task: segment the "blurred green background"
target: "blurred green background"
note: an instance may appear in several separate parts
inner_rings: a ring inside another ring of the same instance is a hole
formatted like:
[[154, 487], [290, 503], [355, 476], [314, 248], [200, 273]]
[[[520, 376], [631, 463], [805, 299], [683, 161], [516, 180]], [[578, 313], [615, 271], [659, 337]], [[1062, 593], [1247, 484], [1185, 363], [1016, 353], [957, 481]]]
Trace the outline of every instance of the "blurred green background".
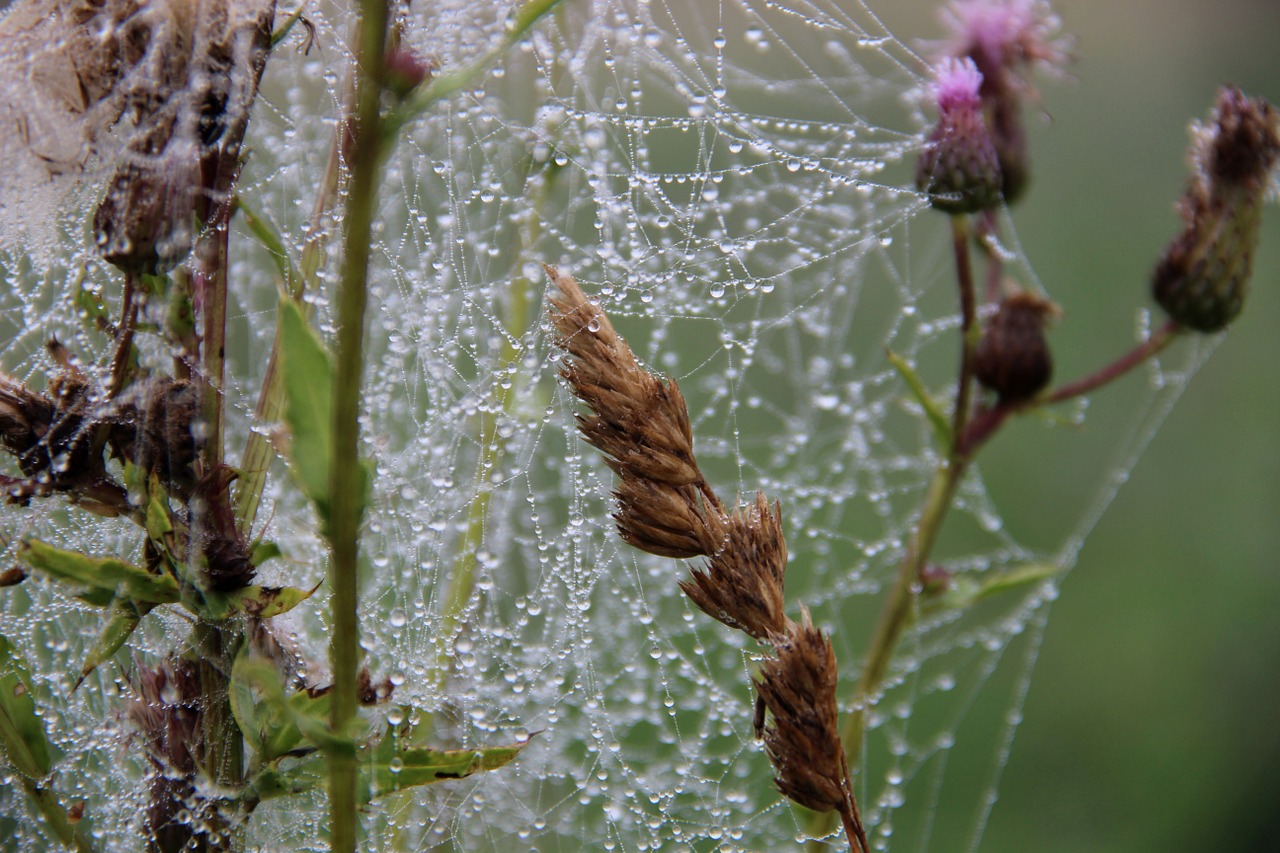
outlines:
[[[1280, 453], [1280, 335], [1271, 323], [1280, 318], [1280, 205], [1268, 206], [1252, 292], [1245, 311], [1169, 417], [1087, 543], [1054, 609], [999, 797], [980, 848], [984, 852], [1280, 851]], [[1273, 0], [1145, 0], [1119, 3], [1060, 2], [1053, 5], [1077, 43], [1068, 81], [1042, 80], [1041, 116], [1030, 111], [1034, 185], [1012, 215], [1026, 256], [1066, 315], [1051, 334], [1061, 378], [1096, 367], [1133, 338], [1135, 305], [1148, 304], [1147, 281], [1153, 261], [1178, 226], [1171, 206], [1184, 185], [1187, 119], [1206, 117], [1218, 86], [1228, 82], [1280, 104], [1280, 2]], [[1044, 430], [1020, 425], [1000, 437], [982, 459], [994, 495], [1019, 537], [1062, 535], [1063, 520], [1054, 516], [1053, 492], [1081, 487], [1072, 474], [1096, 454], [1114, 452], [1108, 428], [1143, 374], [1098, 393], [1083, 431], [1057, 430], [1046, 454]], [[903, 38], [941, 36], [931, 1], [871, 4], [891, 31]]]

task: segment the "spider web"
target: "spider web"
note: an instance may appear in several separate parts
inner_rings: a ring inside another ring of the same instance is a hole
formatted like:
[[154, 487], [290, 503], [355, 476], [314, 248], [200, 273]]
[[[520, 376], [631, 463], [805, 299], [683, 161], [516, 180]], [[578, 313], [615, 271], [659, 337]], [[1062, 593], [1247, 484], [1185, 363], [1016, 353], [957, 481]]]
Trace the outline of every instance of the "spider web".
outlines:
[[[388, 163], [374, 248], [365, 449], [378, 471], [364, 540], [363, 641], [371, 670], [396, 684], [392, 714], [430, 716], [442, 745], [476, 747], [529, 740], [517, 762], [497, 772], [378, 799], [365, 817], [367, 850], [790, 850], [807, 837], [805, 818], [778, 795], [751, 721], [755, 647], [695, 611], [675, 586], [687, 567], [622, 546], [609, 520], [612, 473], [575, 437], [572, 399], [558, 385], [543, 318], [544, 260], [575, 274], [599, 299], [644, 362], [678, 381], [689, 403], [700, 464], [721, 495], [762, 490], [781, 502], [792, 559], [786, 583], [793, 616], [803, 602], [835, 637], [847, 713], [869, 631], [901, 560], [922, 495], [939, 462], [927, 420], [883, 355], [887, 347], [913, 364], [940, 396], [955, 368], [958, 319], [943, 230], [909, 185], [927, 121], [906, 93], [920, 90], [927, 64], [861, 3], [688, 3], [567, 0], [490, 71], [407, 128]], [[977, 849], [987, 825], [1057, 585], [1051, 578], [963, 610], [923, 614], [906, 638], [873, 711], [855, 786], [873, 844], [880, 850]], [[132, 849], [145, 806], [146, 763], [133, 753], [118, 701], [129, 692], [128, 666], [103, 666], [73, 695], [69, 688], [101, 622], [53, 585], [34, 579], [0, 597], [5, 631], [35, 667], [46, 727], [65, 753], [55, 782], [82, 799], [105, 848]], [[70, 296], [83, 280], [118, 308], [119, 279], [91, 252], [84, 217], [116, 149], [103, 141], [74, 170], [1, 186], [7, 210], [1, 303], [4, 370], [39, 387], [47, 370], [42, 343], [56, 335], [94, 372], [108, 370], [108, 342], [76, 318]], [[307, 8], [316, 44], [307, 52], [295, 36], [273, 51], [251, 126], [241, 196], [279, 228], [296, 260], [342, 98], [350, 22], [343, 11]], [[935, 560], [969, 580], [1036, 562], [1069, 570], [1085, 538], [1209, 348], [1190, 348], [1157, 368], [1114, 457], [1098, 464], [1096, 492], [1063, 512], [1058, 541], [1031, 546], [1006, 526], [977, 469], [964, 482]], [[273, 329], [276, 297], [269, 258], [245, 230], [234, 232], [227, 399], [232, 452], [247, 433]], [[443, 70], [465, 67], [502, 43], [509, 9], [501, 4], [433, 3], [405, 12], [405, 43]], [[316, 523], [280, 464], [268, 484], [262, 532], [288, 555], [262, 581], [309, 588], [325, 576]], [[109, 555], [137, 553], [133, 530], [39, 502], [0, 514], [8, 542], [31, 535]], [[249, 822], [253, 849], [324, 850], [325, 803], [317, 796], [264, 802]], [[316, 682], [325, 682], [325, 609], [317, 603], [275, 620]], [[128, 646], [134, 661], [154, 660], [182, 647], [189, 625], [157, 609]], [[13, 784], [0, 795], [11, 850], [49, 844]], [[460, 614], [444, 615], [463, 566], [476, 574]], [[325, 291], [311, 295], [323, 329], [331, 318]], [[1009, 258], [1028, 282], [1035, 280], [1014, 246]]]

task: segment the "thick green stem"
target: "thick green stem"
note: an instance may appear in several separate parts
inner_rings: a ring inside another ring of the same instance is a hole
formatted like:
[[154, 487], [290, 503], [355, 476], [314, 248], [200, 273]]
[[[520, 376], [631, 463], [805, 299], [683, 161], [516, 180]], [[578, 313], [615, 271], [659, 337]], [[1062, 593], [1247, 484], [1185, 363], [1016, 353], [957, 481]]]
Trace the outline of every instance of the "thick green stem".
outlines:
[[243, 636], [243, 626], [237, 621], [198, 621], [192, 634], [192, 641], [196, 648], [196, 670], [200, 680], [202, 704], [200, 740], [200, 764], [205, 773], [219, 788], [238, 789], [244, 778], [244, 740], [230, 705], [230, 672]]
[[[358, 707], [357, 684], [359, 664], [358, 583], [358, 538], [364, 493], [358, 449], [368, 270], [381, 155], [381, 82], [388, 27], [388, 12], [385, 0], [362, 0], [358, 27], [355, 114], [348, 129], [350, 178], [344, 222], [343, 264], [335, 306], [337, 329], [333, 399], [333, 442], [330, 474], [331, 507], [328, 527], [332, 555], [330, 575], [332, 627], [330, 657], [334, 680], [331, 702], [331, 727], [340, 740], [349, 736]], [[331, 850], [335, 853], [354, 853], [358, 827], [357, 769], [353, 743], [329, 750], [329, 779]]]

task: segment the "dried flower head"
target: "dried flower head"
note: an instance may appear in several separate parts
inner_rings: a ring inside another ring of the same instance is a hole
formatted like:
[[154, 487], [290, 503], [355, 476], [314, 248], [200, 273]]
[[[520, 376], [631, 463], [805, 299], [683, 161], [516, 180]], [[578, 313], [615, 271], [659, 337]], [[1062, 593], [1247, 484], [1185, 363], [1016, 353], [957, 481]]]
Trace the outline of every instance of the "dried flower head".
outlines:
[[788, 633], [771, 638], [777, 655], [763, 664], [755, 687], [768, 713], [763, 738], [767, 752], [776, 772], [776, 784], [785, 796], [805, 807], [820, 812], [846, 809], [848, 800], [842, 748], [838, 730], [836, 693], [837, 669], [834, 651], [828, 637], [813, 625], [806, 608], [799, 623], [790, 623]]
[[1223, 328], [1239, 314], [1246, 294], [1258, 238], [1262, 208], [1270, 176], [1280, 156], [1280, 119], [1272, 105], [1261, 99], [1251, 99], [1232, 86], [1221, 91], [1210, 124], [1193, 127], [1192, 178], [1178, 208], [1184, 223], [1182, 232], [1167, 247], [1153, 274], [1153, 297], [1175, 321], [1196, 331], [1211, 332]]
[[986, 123], [979, 92], [982, 76], [971, 59], [946, 58], [936, 68], [933, 90], [939, 114], [938, 122], [930, 133], [917, 164], [917, 188], [929, 194], [932, 207], [951, 214], [970, 213], [995, 207], [1000, 201], [1002, 186], [1000, 163], [994, 141]]
[[193, 663], [173, 661], [154, 668], [139, 664], [135, 678], [135, 698], [128, 704], [127, 715], [141, 736], [146, 753], [153, 766], [149, 787], [149, 800], [145, 815], [145, 825], [148, 835], [148, 849], [171, 851], [188, 849], [187, 845], [199, 844], [196, 827], [199, 822], [186, 817], [199, 800], [196, 790], [197, 757], [200, 747], [202, 721], [199, 678]]
[[777, 504], [771, 507], [763, 492], [757, 492], [754, 504], [738, 509], [726, 518], [712, 514], [703, 529], [704, 548], [709, 557], [705, 567], [692, 570], [690, 579], [680, 583], [680, 587], [697, 606], [710, 616], [761, 641], [788, 633], [789, 622], [784, 612], [783, 580], [787, 562], [787, 552], [781, 526], [781, 507]]
[[1045, 323], [1057, 310], [1053, 304], [1030, 292], [1021, 292], [1004, 299], [986, 327], [974, 355], [974, 374], [980, 383], [998, 394], [1002, 402], [1014, 402], [1031, 398], [1047, 385], [1052, 375], [1052, 358], [1045, 336]]

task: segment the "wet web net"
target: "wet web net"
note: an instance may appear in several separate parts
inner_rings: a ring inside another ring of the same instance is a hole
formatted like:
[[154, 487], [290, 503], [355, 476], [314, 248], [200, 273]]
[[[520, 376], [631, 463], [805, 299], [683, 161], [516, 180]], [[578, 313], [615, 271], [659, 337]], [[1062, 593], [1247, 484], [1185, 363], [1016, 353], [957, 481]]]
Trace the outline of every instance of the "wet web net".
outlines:
[[[365, 815], [366, 850], [794, 850], [807, 835], [806, 817], [780, 797], [751, 723], [756, 646], [697, 612], [675, 585], [689, 567], [623, 546], [610, 522], [612, 473], [575, 434], [573, 398], [556, 382], [557, 356], [547, 339], [543, 261], [573, 273], [604, 307], [644, 363], [679, 382], [689, 403], [700, 464], [722, 496], [762, 490], [781, 503], [791, 559], [786, 580], [791, 615], [804, 603], [835, 640], [846, 713], [871, 627], [901, 561], [924, 491], [940, 461], [927, 418], [884, 355], [887, 348], [913, 364], [940, 397], [954, 378], [958, 322], [945, 230], [911, 183], [927, 122], [918, 97], [928, 68], [913, 34], [890, 34], [863, 3], [566, 0], [486, 72], [405, 127], [387, 163], [374, 247], [364, 449], [378, 471], [363, 538], [362, 639], [371, 671], [395, 685], [393, 700], [374, 715], [431, 714], [440, 744], [467, 748], [530, 741], [518, 761], [499, 771], [377, 799]], [[1032, 564], [1060, 571], [965, 609], [923, 613], [907, 635], [872, 714], [854, 784], [873, 845], [880, 850], [977, 849], [991, 813], [1059, 579], [1208, 349], [1188, 345], [1156, 365], [1111, 458], [1099, 461], [1089, 495], [1062, 511], [1057, 541], [1029, 544], [1004, 522], [977, 465], [964, 481], [934, 560], [966, 583]], [[75, 296], [86, 289], [119, 310], [120, 277], [95, 254], [86, 220], [128, 132], [85, 135], [92, 111], [71, 109], [30, 73], [6, 77], [5, 161], [24, 164], [4, 179], [0, 362], [6, 373], [39, 389], [52, 369], [43, 345], [54, 336], [95, 376], [109, 370], [109, 339], [86, 322]], [[63, 753], [55, 783], [85, 806], [104, 849], [135, 849], [150, 771], [120, 710], [132, 664], [182, 651], [190, 625], [177, 611], [154, 610], [120, 656], [70, 692], [103, 619], [54, 584], [35, 577], [0, 595], [3, 633], [29, 657], [47, 729]], [[345, 92], [350, 22], [346, 12], [308, 3], [307, 23], [273, 50], [249, 127], [240, 197], [276, 227], [296, 262]], [[277, 315], [273, 261], [240, 220], [233, 223], [225, 428], [232, 462], [255, 424], [252, 414]], [[423, 3], [401, 11], [405, 43], [442, 70], [466, 67], [502, 44], [510, 10], [505, 4]], [[314, 517], [280, 461], [272, 471], [258, 527], [286, 556], [263, 566], [262, 583], [308, 588], [324, 580], [325, 554]], [[135, 528], [42, 500], [0, 510], [7, 562], [23, 536], [133, 559], [141, 545]], [[322, 795], [265, 801], [248, 822], [251, 850], [327, 850]], [[274, 623], [314, 684], [326, 682], [327, 630], [322, 593]], [[36, 850], [50, 842], [16, 785], [0, 789], [4, 849]], [[331, 329], [332, 257], [309, 300], [322, 330]], [[33, 34], [5, 62], [28, 71], [47, 58]], [[1027, 283], [1039, 283], [1009, 237], [1008, 264]], [[168, 355], [143, 342], [142, 357], [160, 365]], [[1087, 407], [1073, 406], [1063, 416], [1082, 424]]]

